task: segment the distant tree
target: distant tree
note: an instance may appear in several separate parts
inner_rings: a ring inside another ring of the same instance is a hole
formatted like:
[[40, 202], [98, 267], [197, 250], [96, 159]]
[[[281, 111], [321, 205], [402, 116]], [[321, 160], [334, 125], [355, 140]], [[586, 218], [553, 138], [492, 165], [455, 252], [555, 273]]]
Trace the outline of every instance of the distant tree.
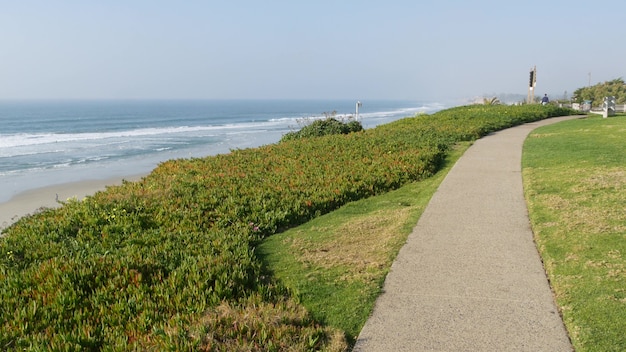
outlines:
[[501, 104], [500, 100], [496, 97], [492, 97], [494, 98], [484, 98], [483, 100], [483, 104], [486, 105], [499, 105]]
[[604, 97], [611, 96], [615, 96], [617, 104], [626, 104], [626, 84], [623, 78], [619, 78], [601, 83], [599, 83], [593, 86], [580, 88], [574, 91], [573, 97], [572, 99], [576, 102], [581, 103], [586, 100], [591, 100], [594, 106], [598, 106], [602, 104]]

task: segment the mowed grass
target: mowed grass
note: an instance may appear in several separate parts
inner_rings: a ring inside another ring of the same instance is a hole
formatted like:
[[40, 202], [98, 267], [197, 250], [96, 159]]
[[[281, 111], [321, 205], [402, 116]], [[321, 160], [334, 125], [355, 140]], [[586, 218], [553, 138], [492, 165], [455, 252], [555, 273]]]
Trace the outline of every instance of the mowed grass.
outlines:
[[526, 196], [536, 241], [563, 317], [576, 351], [626, 351], [626, 116], [604, 119], [595, 115], [584, 119], [568, 121], [540, 128], [532, 132], [524, 145], [523, 172]]
[[350, 203], [336, 211], [315, 219], [308, 223], [268, 238], [257, 248], [257, 252], [264, 260], [267, 270], [287, 287], [316, 319], [325, 325], [345, 331], [347, 343], [353, 345], [372, 310], [376, 299], [381, 291], [382, 285], [394, 259], [418, 220], [432, 196], [452, 166], [472, 143], [464, 142], [455, 146], [446, 158], [444, 166], [436, 175], [423, 181], [411, 183], [397, 190], [378, 196]]

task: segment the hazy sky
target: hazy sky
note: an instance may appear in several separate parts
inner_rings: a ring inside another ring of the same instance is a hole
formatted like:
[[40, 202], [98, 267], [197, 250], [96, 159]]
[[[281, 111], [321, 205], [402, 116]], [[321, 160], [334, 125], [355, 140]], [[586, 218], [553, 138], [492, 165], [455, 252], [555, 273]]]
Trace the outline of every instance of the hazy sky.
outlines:
[[592, 84], [626, 76], [626, 1], [444, 0], [326, 1], [274, 0], [172, 1], [0, 0], [0, 99], [220, 99], [225, 98], [386, 99], [438, 100], [506, 93], [526, 94], [531, 66], [537, 65], [537, 96], [545, 93], [561, 95], [588, 84], [590, 72]]

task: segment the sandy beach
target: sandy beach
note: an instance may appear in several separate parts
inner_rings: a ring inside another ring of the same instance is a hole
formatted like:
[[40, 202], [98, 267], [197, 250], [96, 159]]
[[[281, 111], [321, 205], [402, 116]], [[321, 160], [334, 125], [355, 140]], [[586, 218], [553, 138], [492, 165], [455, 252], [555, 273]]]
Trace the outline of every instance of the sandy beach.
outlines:
[[82, 199], [99, 191], [104, 190], [107, 186], [120, 185], [124, 180], [131, 181], [136, 181], [147, 175], [133, 175], [135, 176], [120, 177], [98, 180], [87, 180], [76, 182], [59, 184], [31, 190], [18, 194], [6, 202], [0, 203], [0, 231], [14, 223], [21, 217], [35, 212], [42, 207], [47, 207], [49, 208], [61, 206], [56, 200], [63, 201], [73, 198]]

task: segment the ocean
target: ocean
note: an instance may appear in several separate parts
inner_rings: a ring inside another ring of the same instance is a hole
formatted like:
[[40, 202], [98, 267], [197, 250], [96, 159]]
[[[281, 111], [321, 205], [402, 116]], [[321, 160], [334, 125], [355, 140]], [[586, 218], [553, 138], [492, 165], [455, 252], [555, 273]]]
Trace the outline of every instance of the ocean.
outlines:
[[[157, 100], [153, 101], [0, 101], [0, 203], [22, 192], [61, 183], [147, 174], [160, 163], [170, 159], [198, 157], [227, 153], [234, 149], [250, 148], [278, 142], [283, 134], [300, 129], [308, 121], [321, 118], [334, 112], [341, 118], [355, 115], [357, 101], [339, 100], [179, 100], [174, 101]], [[364, 101], [359, 108], [359, 120], [366, 129], [419, 113], [431, 113], [445, 108], [444, 104], [413, 101]]]

